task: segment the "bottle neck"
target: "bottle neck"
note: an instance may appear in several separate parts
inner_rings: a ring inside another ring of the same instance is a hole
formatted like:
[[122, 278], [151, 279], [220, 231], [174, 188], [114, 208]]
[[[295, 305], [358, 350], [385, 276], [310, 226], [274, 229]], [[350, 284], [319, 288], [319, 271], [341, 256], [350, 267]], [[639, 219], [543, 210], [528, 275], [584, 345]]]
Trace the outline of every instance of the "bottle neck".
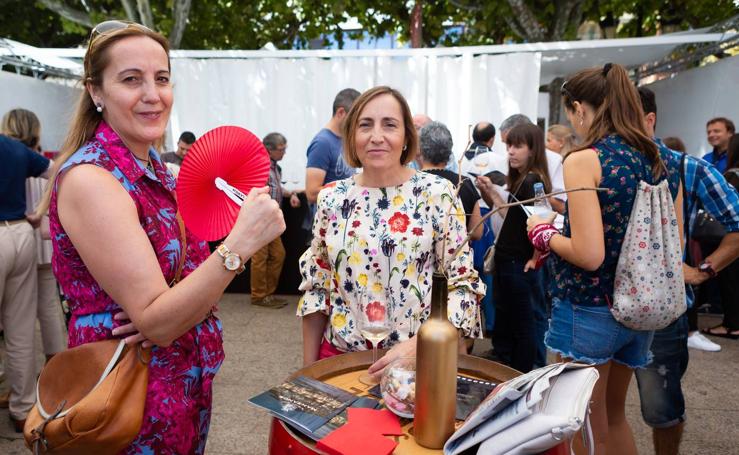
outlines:
[[447, 279], [443, 274], [434, 272], [432, 279], [431, 310], [431, 318], [442, 319], [446, 319], [447, 315], [448, 287], [448, 283]]

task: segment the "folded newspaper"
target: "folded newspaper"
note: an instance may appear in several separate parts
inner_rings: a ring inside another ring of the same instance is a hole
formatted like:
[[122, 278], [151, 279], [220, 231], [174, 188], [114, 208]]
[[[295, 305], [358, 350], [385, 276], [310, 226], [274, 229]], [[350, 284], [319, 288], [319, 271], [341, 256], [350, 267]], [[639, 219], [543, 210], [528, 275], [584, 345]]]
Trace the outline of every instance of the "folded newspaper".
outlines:
[[564, 437], [568, 437], [577, 432], [585, 421], [592, 390], [598, 377], [597, 370], [591, 366], [573, 363], [559, 363], [546, 366], [515, 378], [496, 387], [488, 396], [469, 416], [462, 425], [450, 438], [444, 446], [444, 455], [456, 455], [476, 446], [478, 454], [535, 453], [523, 449], [527, 447], [542, 451], [554, 446]]

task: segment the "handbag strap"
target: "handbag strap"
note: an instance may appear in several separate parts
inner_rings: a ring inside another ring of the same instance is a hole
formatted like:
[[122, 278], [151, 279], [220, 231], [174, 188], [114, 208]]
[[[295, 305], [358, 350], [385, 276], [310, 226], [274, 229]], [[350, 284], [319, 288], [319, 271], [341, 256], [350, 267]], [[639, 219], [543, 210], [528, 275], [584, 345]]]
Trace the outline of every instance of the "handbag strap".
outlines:
[[182, 272], [184, 265], [186, 257], [187, 240], [186, 236], [186, 232], [184, 222], [179, 211], [177, 211], [176, 218], [178, 223], [180, 234], [180, 243], [181, 247], [180, 254], [180, 258], [177, 271], [173, 280], [170, 284], [170, 287], [174, 285], [180, 281]]
[[685, 249], [685, 258], [684, 262], [687, 264], [691, 264], [691, 260], [690, 249], [688, 245], [690, 238], [690, 220], [689, 207], [686, 186], [686, 178], [685, 171], [686, 157], [687, 153], [684, 152], [681, 157], [680, 166], [680, 181], [682, 186], [683, 206], [683, 225], [686, 242]]
[[[509, 192], [508, 200], [507, 202], [511, 203], [510, 199], [513, 198], [515, 202], [519, 202], [519, 201], [515, 194], [519, 192], [524, 182], [525, 182], [526, 176], [524, 176], [519, 183], [516, 188], [513, 192]], [[502, 232], [502, 226], [505, 225], [509, 211], [515, 207], [509, 207], [506, 211], [505, 217], [504, 215], [503, 220], [501, 227]], [[499, 235], [496, 235], [492, 246], [495, 247], [498, 241]], [[526, 213], [522, 206], [518, 206], [523, 210], [525, 214]], [[497, 191], [494, 188], [493, 191]]]
[[[584, 446], [588, 449], [588, 455], [594, 455], [595, 451], [595, 445], [590, 418], [590, 409], [588, 408], [585, 418], [584, 427], [582, 433]], [[574, 451], [571, 442], [570, 444], [571, 454], [574, 455]]]

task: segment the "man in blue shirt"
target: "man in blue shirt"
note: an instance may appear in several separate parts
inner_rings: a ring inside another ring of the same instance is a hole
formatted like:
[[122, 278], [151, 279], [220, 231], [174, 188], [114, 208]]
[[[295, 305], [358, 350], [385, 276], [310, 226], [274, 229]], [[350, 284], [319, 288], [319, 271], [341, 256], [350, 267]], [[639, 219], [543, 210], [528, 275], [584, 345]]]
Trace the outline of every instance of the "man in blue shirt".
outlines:
[[735, 127], [733, 122], [727, 118], [723, 117], [717, 117], [708, 121], [706, 126], [707, 130], [707, 137], [709, 144], [713, 147], [713, 151], [703, 156], [703, 159], [713, 165], [722, 173], [726, 172], [727, 160], [727, 152], [730, 139], [735, 132]]
[[35, 380], [34, 331], [37, 308], [37, 280], [36, 267], [37, 261], [36, 242], [32, 226], [26, 216], [26, 177], [46, 177], [50, 167], [50, 160], [31, 150], [19, 141], [0, 135], [0, 230], [0, 315], [4, 324], [4, 333], [6, 345], [5, 370], [10, 387], [8, 405], [10, 418], [17, 433], [22, 431], [26, 416], [35, 402]]
[[354, 89], [348, 88], [339, 92], [336, 96], [333, 103], [333, 113], [331, 118], [324, 128], [320, 130], [312, 140], [307, 149], [306, 182], [306, 195], [309, 203], [315, 204], [319, 192], [323, 186], [331, 182], [347, 178], [354, 174], [354, 169], [347, 165], [343, 158], [341, 133], [346, 116], [355, 100], [359, 97], [360, 93]]
[[[645, 422], [652, 427], [656, 455], [678, 454], [685, 420], [685, 403], [680, 381], [687, 368], [689, 357], [687, 344], [688, 334], [688, 320], [685, 314], [669, 326], [656, 332], [651, 347], [654, 361], [645, 368], [636, 370], [642, 413]], [[715, 251], [696, 267], [683, 263], [684, 278], [687, 285], [696, 285], [702, 283], [739, 257], [739, 195], [715, 168], [703, 160], [673, 151], [681, 158], [682, 170], [684, 232], [688, 235], [688, 228], [692, 226], [700, 206], [722, 224], [728, 233]], [[645, 116], [645, 127], [653, 137], [656, 123], [656, 104], [654, 92], [641, 86], [639, 91]], [[686, 286], [686, 295], [688, 306], [692, 305], [692, 287]], [[664, 146], [659, 139], [654, 139], [659, 145]]]

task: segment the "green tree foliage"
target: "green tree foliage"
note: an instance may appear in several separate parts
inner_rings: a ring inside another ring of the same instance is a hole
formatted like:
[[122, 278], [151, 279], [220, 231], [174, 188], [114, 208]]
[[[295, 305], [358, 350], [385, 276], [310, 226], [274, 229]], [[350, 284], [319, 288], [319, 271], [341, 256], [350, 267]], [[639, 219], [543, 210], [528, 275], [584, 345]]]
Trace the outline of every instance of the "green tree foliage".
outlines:
[[[169, 36], [175, 28], [175, 8], [186, 3], [189, 9], [180, 9], [180, 15], [186, 14], [187, 20], [178, 22], [184, 29], [178, 47], [189, 49], [258, 49], [270, 42], [280, 49], [306, 48], [331, 36], [342, 46], [345, 35], [339, 25], [351, 17], [357, 18], [365, 36], [379, 37], [394, 33], [401, 41], [410, 42], [411, 12], [416, 0], [191, 0], [1, 0], [0, 35], [36, 46], [67, 47], [84, 44], [92, 24], [112, 18], [140, 20], [150, 14], [153, 27]], [[422, 0], [423, 42], [426, 46], [446, 46], [565, 40], [576, 38], [577, 27], [585, 20], [601, 21], [630, 13], [634, 19], [619, 27], [618, 37], [649, 36], [668, 26], [680, 29], [704, 27], [739, 13], [731, 0]], [[449, 31], [450, 24], [458, 26]]]
[[65, 20], [55, 13], [32, 1], [10, 0], [0, 0], [0, 37], [8, 38], [34, 46], [45, 47], [69, 47], [74, 46], [85, 40], [89, 34], [89, 30]]
[[739, 14], [739, 8], [734, 0], [609, 0], [594, 4], [594, 14], [604, 15], [611, 11], [617, 18], [625, 13], [631, 14], [635, 17], [629, 22], [621, 26], [619, 30], [619, 37], [631, 37], [650, 36], [656, 34], [659, 29], [666, 26], [670, 26], [679, 30], [706, 27]]

